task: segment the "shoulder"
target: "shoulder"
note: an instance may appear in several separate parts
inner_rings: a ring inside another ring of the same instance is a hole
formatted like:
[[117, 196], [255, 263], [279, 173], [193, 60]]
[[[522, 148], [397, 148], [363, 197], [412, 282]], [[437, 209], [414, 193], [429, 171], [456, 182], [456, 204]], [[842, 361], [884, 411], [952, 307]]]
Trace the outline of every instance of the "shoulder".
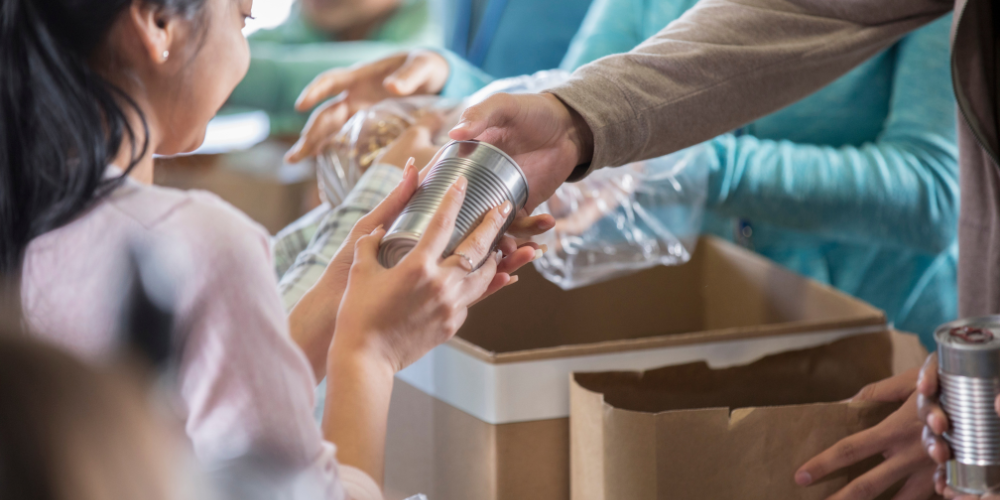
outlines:
[[109, 196], [108, 204], [117, 214], [142, 227], [144, 231], [159, 239], [165, 238], [177, 243], [186, 243], [201, 254], [238, 253], [249, 250], [256, 253], [262, 249], [265, 256], [269, 251], [269, 235], [266, 230], [243, 213], [214, 194], [198, 190], [183, 190], [128, 182]]

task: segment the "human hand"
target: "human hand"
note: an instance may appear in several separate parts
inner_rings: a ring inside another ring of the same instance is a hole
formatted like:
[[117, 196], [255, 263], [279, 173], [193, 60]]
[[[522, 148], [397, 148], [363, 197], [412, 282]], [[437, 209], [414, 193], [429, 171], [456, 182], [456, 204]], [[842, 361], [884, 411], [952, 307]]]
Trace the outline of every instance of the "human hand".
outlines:
[[402, 166], [411, 159], [415, 159], [415, 164], [422, 172], [440, 148], [433, 143], [432, 138], [441, 127], [442, 121], [441, 117], [433, 112], [423, 116], [413, 125], [408, 128], [397, 138], [376, 158], [375, 163]]
[[286, 160], [293, 163], [315, 155], [325, 146], [327, 140], [339, 131], [351, 116], [355, 113], [387, 98], [423, 94], [436, 94], [440, 92], [448, 78], [449, 68], [446, 60], [436, 52], [425, 50], [417, 50], [409, 52], [399, 53], [368, 64], [330, 70], [316, 77], [301, 93], [296, 103], [296, 109], [301, 112], [309, 110], [324, 100], [331, 99], [312, 112], [298, 142], [286, 153]]
[[524, 171], [529, 187], [529, 197], [526, 207], [528, 213], [551, 196], [560, 185], [565, 182], [576, 166], [589, 161], [593, 152], [592, 136], [589, 127], [579, 114], [566, 106], [553, 94], [543, 93], [539, 94], [496, 94], [480, 103], [465, 110], [459, 123], [449, 134], [452, 139], [459, 140], [477, 139], [494, 145], [511, 155]]
[[[337, 322], [338, 307], [331, 307], [331, 304], [340, 304], [348, 282], [350, 270], [354, 260], [356, 241], [380, 226], [387, 227], [393, 223], [418, 188], [420, 174], [414, 166], [414, 162], [411, 158], [404, 166], [403, 175], [399, 185], [373, 210], [358, 220], [316, 284], [306, 293], [289, 314], [290, 329], [293, 338], [307, 356], [318, 380], [324, 377], [328, 353]], [[536, 250], [534, 245], [518, 246], [513, 235], [520, 235], [533, 230], [538, 231], [530, 222], [544, 224], [546, 219], [527, 219], [526, 227], [515, 228], [513, 233], [502, 238], [499, 247], [504, 256], [498, 269], [500, 277], [488, 286], [485, 297], [516, 281], [516, 276], [504, 282], [504, 278], [536, 258]]]
[[827, 500], [843, 499], [864, 500], [873, 499], [905, 478], [905, 483], [894, 499], [902, 500], [929, 498], [934, 492], [934, 478], [935, 464], [924, 452], [921, 441], [923, 422], [918, 418], [916, 385], [918, 370], [914, 369], [901, 374], [867, 386], [860, 391], [851, 401], [905, 402], [899, 409], [877, 425], [841, 440], [803, 465], [795, 474], [795, 482], [801, 486], [807, 486], [836, 471], [876, 455], [883, 455], [884, 462], [857, 478]]
[[[433, 144], [431, 138], [436, 134], [442, 123], [440, 116], [432, 113], [423, 117], [415, 124], [408, 129], [382, 153], [375, 163], [399, 165], [404, 158], [416, 157], [416, 165], [421, 166], [420, 181], [428, 174], [431, 161], [440, 149]], [[557, 223], [551, 214], [541, 214], [531, 217], [526, 210], [521, 209], [498, 246], [505, 256], [511, 256], [519, 247], [530, 247], [540, 251], [539, 246], [529, 241], [530, 238], [553, 228]], [[537, 254], [534, 258], [541, 257]]]
[[[493, 258], [485, 259], [495, 238], [513, 209], [509, 201], [490, 211], [479, 226], [456, 248], [454, 254], [445, 259], [441, 258], [453, 232], [457, 215], [464, 199], [467, 180], [461, 176], [447, 191], [427, 230], [415, 247], [393, 268], [387, 269], [378, 264], [377, 255], [380, 242], [386, 231], [383, 227], [376, 228], [371, 234], [358, 240], [347, 289], [342, 302], [332, 349], [357, 353], [368, 359], [376, 359], [398, 372], [454, 335], [467, 317], [467, 308], [492, 288], [510, 281], [509, 273], [498, 272], [501, 256], [498, 250]], [[473, 270], [471, 262], [486, 261], [479, 269]]]
[[[973, 500], [983, 499], [1000, 500], [1000, 496], [993, 494], [988, 494], [983, 496], [964, 494], [955, 491], [947, 486], [945, 468], [945, 464], [953, 457], [948, 443], [943, 439], [944, 432], [948, 430], [949, 426], [948, 418], [939, 404], [938, 367], [938, 361], [936, 353], [928, 357], [921, 371], [917, 386], [918, 394], [918, 412], [921, 420], [925, 425], [923, 436], [924, 445], [927, 453], [938, 465], [938, 469], [935, 475], [935, 488], [938, 493], [948, 499]], [[1000, 415], [1000, 395], [994, 402], [994, 409]]]
[[927, 359], [921, 369], [917, 385], [918, 399], [918, 414], [925, 427], [923, 437], [924, 444], [928, 455], [938, 464], [945, 464], [951, 457], [950, 447], [942, 438], [943, 434], [948, 428], [948, 420], [938, 401], [938, 369], [937, 354], [933, 353]]

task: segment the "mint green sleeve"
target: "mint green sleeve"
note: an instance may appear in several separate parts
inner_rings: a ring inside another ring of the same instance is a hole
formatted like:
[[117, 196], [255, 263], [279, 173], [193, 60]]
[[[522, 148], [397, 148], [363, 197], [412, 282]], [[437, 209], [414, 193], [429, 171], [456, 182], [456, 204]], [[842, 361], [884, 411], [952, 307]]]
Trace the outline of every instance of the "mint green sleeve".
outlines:
[[234, 91], [227, 102], [229, 105], [245, 108], [263, 109], [271, 118], [272, 134], [298, 134], [307, 119], [307, 114], [299, 113], [294, 110], [294, 104], [299, 94], [316, 76], [331, 68], [344, 67], [360, 62], [374, 60], [408, 49], [406, 45], [392, 42], [370, 41], [342, 42], [284, 43], [256, 40], [250, 42], [252, 58], [247, 74]]
[[[574, 37], [559, 68], [570, 72], [583, 65], [608, 55], [628, 52], [647, 38], [642, 31], [646, 12], [642, 0], [595, 0], [591, 5], [580, 28]], [[658, 2], [650, 9], [658, 9], [653, 15], [660, 17], [660, 10], [670, 8], [670, 4], [680, 2]], [[674, 19], [664, 19], [661, 28]]]
[[720, 160], [710, 176], [709, 204], [720, 213], [823, 235], [835, 240], [861, 242], [879, 241], [887, 245], [935, 254], [944, 251], [955, 239], [959, 201], [955, 130], [955, 109], [949, 69], [949, 19], [942, 19], [910, 35], [899, 42], [889, 115], [876, 141], [858, 147], [832, 147], [725, 135], [710, 141]]
[[446, 59], [449, 67], [449, 75], [445, 85], [440, 93], [442, 97], [460, 99], [471, 95], [492, 82], [494, 78], [481, 69], [449, 50], [443, 48], [434, 50]]

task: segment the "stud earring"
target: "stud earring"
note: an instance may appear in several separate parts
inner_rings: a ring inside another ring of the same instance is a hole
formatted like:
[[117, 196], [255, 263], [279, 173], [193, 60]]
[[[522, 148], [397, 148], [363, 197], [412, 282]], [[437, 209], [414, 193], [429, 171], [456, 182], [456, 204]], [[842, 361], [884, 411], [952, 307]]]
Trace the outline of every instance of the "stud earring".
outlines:
[[166, 62], [169, 56], [169, 51], [165, 50], [164, 50], [161, 56], [161, 62]]

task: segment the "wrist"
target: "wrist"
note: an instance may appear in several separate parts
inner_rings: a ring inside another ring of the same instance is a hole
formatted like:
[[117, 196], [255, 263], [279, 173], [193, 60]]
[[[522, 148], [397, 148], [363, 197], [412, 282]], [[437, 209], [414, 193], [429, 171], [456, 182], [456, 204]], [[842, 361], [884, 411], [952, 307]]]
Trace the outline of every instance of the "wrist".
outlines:
[[586, 120], [581, 114], [555, 94], [547, 93], [545, 95], [551, 99], [566, 112], [565, 122], [563, 126], [566, 137], [573, 145], [576, 153], [576, 165], [580, 165], [589, 163], [593, 157], [594, 147], [594, 142], [592, 130]]
[[577, 165], [589, 164], [593, 158], [594, 148], [594, 143], [593, 134], [588, 124], [581, 114], [571, 107], [567, 105], [566, 107], [571, 117], [571, 127], [569, 133], [569, 140], [573, 142], [577, 149]]
[[370, 335], [351, 329], [345, 328], [336, 330], [327, 358], [327, 369], [328, 375], [345, 367], [364, 367], [365, 372], [387, 374], [390, 378], [398, 371], [395, 363], [385, 348], [376, 341], [377, 335]]

